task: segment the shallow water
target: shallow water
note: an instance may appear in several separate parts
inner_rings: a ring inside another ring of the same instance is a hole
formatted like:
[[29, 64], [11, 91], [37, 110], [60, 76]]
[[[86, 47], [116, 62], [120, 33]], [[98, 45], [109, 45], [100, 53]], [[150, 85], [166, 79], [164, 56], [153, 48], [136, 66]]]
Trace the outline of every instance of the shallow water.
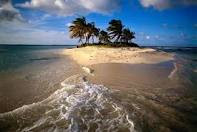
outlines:
[[60, 87], [60, 83], [66, 78], [70, 76], [78, 70], [77, 66], [72, 63], [70, 59], [60, 54], [67, 47], [61, 48], [63, 47], [52, 47], [52, 48], [44, 46], [32, 46], [34, 47], [24, 46], [13, 47], [7, 46], [9, 47], [0, 47], [0, 49], [4, 49], [4, 53], [0, 53], [0, 102], [1, 109], [0, 107], [0, 113], [10, 111], [22, 106], [25, 105], [40, 101], [46, 98]]
[[[48, 59], [48, 56], [40, 56], [31, 60], [33, 62], [24, 65], [11, 71], [19, 71], [20, 74], [10, 75], [14, 78], [22, 78], [22, 83], [18, 86], [27, 85], [15, 95], [16, 87], [5, 82], [3, 86], [11, 86], [9, 93], [14, 93], [6, 95], [11, 100], [17, 96], [24, 106], [16, 105], [18, 109], [0, 114], [0, 131], [91, 131], [114, 131], [129, 132], [137, 131], [154, 132], [181, 131], [185, 132], [189, 131], [193, 132], [197, 131], [197, 106], [196, 73], [194, 69], [196, 68], [195, 53], [191, 54], [184, 54], [180, 52], [176, 54], [176, 60], [153, 65], [141, 64], [136, 65], [122, 64], [103, 64], [93, 65], [89, 67], [80, 67], [70, 60], [58, 54], [52, 55], [52, 59]], [[37, 95], [39, 99], [28, 102], [23, 101], [29, 97], [21, 93], [21, 91], [30, 91], [26, 93], [33, 93], [32, 98]], [[24, 84], [24, 75], [27, 75], [30, 66], [32, 75], [33, 74], [32, 78], [28, 78]], [[54, 53], [54, 50], [51, 52], [47, 51], [44, 53]], [[15, 79], [16, 84], [20, 80]], [[2, 77], [6, 72], [0, 74]], [[11, 78], [8, 73], [7, 78]], [[55, 53], [59, 53], [59, 50]], [[4, 103], [6, 101], [2, 99]], [[34, 66], [35, 70], [32, 69]], [[42, 64], [37, 64], [42, 62]]]
[[174, 67], [175, 62], [166, 62], [159, 64], [155, 65], [139, 64], [135, 65], [123, 64], [102, 64], [91, 66], [95, 71], [95, 76], [90, 76], [89, 79], [96, 84], [103, 84], [107, 87], [112, 89], [119, 90], [113, 96], [116, 101], [129, 113], [129, 117], [134, 121], [135, 127], [137, 131], [174, 131], [196, 131], [196, 120], [197, 122], [196, 113], [197, 108], [196, 101], [196, 90], [193, 89], [193, 85], [186, 75], [182, 73], [184, 69], [179, 69], [174, 72], [175, 66]]

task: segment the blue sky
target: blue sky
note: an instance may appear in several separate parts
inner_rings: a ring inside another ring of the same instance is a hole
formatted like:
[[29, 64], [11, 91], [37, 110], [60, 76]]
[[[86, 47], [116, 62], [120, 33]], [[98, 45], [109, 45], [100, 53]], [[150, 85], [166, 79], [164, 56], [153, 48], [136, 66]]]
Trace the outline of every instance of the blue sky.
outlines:
[[3, 44], [76, 44], [77, 40], [70, 39], [68, 30], [68, 26], [77, 16], [85, 16], [89, 22], [95, 21], [97, 27], [104, 29], [108, 26], [108, 22], [112, 19], [120, 19], [126, 27], [128, 27], [136, 33], [136, 39], [133, 41], [141, 45], [186, 46], [197, 46], [197, 1], [195, 0], [11, 0], [0, 0], [0, 43]]

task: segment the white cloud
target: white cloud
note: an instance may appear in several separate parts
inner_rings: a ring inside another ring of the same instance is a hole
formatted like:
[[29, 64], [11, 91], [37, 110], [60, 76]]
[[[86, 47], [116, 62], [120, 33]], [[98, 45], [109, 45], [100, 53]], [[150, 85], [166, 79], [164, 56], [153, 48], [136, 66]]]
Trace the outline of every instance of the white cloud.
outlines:
[[0, 0], [0, 44], [71, 44], [75, 43], [75, 41], [70, 39], [68, 33], [66, 32], [56, 30], [47, 28], [41, 28], [40, 26], [45, 20], [50, 18], [51, 16], [48, 14], [43, 15], [40, 20], [35, 19], [26, 21], [27, 20], [24, 20], [20, 13], [17, 9], [12, 6], [11, 0]]
[[140, 3], [145, 7], [151, 7], [152, 6], [157, 9], [164, 9], [170, 7], [170, 0], [140, 0]]
[[12, 2], [11, 4], [11, 0], [1, 0], [0, 3], [0, 22], [3, 21], [11, 21], [15, 20], [19, 21], [23, 21], [23, 19], [21, 15], [17, 9], [13, 7]]
[[69, 38], [69, 33], [66, 32], [49, 29], [44, 29], [40, 28], [35, 25], [30, 24], [26, 23], [22, 23], [18, 21], [5, 21], [0, 23], [0, 44], [47, 44], [45, 45], [52, 44], [76, 44], [76, 41]]
[[17, 4], [17, 6], [25, 8], [37, 9], [57, 15], [62, 16], [63, 16], [82, 15], [87, 14], [92, 12], [106, 14], [110, 13], [119, 8], [120, 2], [120, 0], [115, 0], [117, 1], [111, 0], [32, 0], [29, 2], [30, 1], [25, 1], [27, 2], [21, 4]]
[[197, 0], [139, 0], [142, 6], [145, 7], [152, 7], [156, 9], [161, 10], [177, 6], [184, 6], [197, 5]]
[[150, 39], [150, 35], [149, 37], [147, 34], [146, 39]]
[[69, 27], [73, 24], [71, 23], [67, 23], [66, 26]]

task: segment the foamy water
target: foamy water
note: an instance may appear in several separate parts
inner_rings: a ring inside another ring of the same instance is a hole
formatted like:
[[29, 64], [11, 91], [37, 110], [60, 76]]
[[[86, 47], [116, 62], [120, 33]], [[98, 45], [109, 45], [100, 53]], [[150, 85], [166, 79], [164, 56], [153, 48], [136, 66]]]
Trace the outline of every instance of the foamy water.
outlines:
[[[101, 85], [97, 85], [91, 84], [85, 81], [84, 77], [77, 75], [67, 79], [61, 83], [62, 88], [58, 90], [46, 99], [40, 102], [29, 105], [24, 106], [8, 113], [0, 114], [0, 120], [1, 128], [5, 128], [10, 124], [9, 130], [24, 131], [74, 131], [105, 131], [121, 131], [125, 132], [127, 131], [134, 132], [134, 125], [133, 121], [129, 118], [129, 114], [119, 105], [115, 103], [111, 97], [111, 93], [113, 93], [113, 91]], [[77, 80], [78, 84], [68, 84], [73, 80]]]
[[174, 68], [169, 75], [168, 78], [172, 79], [178, 70], [177, 63], [174, 62], [174, 64], [173, 62]]

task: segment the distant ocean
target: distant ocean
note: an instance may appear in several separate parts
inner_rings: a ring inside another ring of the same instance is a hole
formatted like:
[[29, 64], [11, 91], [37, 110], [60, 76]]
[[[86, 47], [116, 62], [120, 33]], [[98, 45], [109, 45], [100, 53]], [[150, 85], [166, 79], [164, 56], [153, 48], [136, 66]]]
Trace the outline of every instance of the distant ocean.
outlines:
[[[16, 46], [0, 45], [0, 131], [93, 131], [116, 131], [125, 132], [144, 131], [148, 132], [169, 131], [181, 131], [185, 132], [190, 131], [197, 131], [197, 64], [197, 48], [181, 47], [149, 47], [162, 51], [174, 54], [176, 60], [154, 65], [147, 65], [143, 64], [135, 65], [113, 64], [102, 64], [95, 67], [96, 71], [103, 68], [109, 67], [100, 78], [108, 76], [111, 82], [107, 85], [101, 84], [95, 84], [88, 82], [84, 76], [81, 76], [81, 67], [67, 57], [61, 54], [65, 49], [75, 47], [73, 46]], [[115, 86], [117, 89], [110, 88]]]
[[29, 64], [37, 60], [49, 60], [58, 59], [58, 57], [54, 54], [56, 53], [60, 50], [73, 47], [75, 46], [37, 46], [19, 45], [21, 46], [15, 45], [0, 45], [0, 72], [5, 72], [9, 70], [13, 70], [14, 69], [22, 66], [23, 65]]

